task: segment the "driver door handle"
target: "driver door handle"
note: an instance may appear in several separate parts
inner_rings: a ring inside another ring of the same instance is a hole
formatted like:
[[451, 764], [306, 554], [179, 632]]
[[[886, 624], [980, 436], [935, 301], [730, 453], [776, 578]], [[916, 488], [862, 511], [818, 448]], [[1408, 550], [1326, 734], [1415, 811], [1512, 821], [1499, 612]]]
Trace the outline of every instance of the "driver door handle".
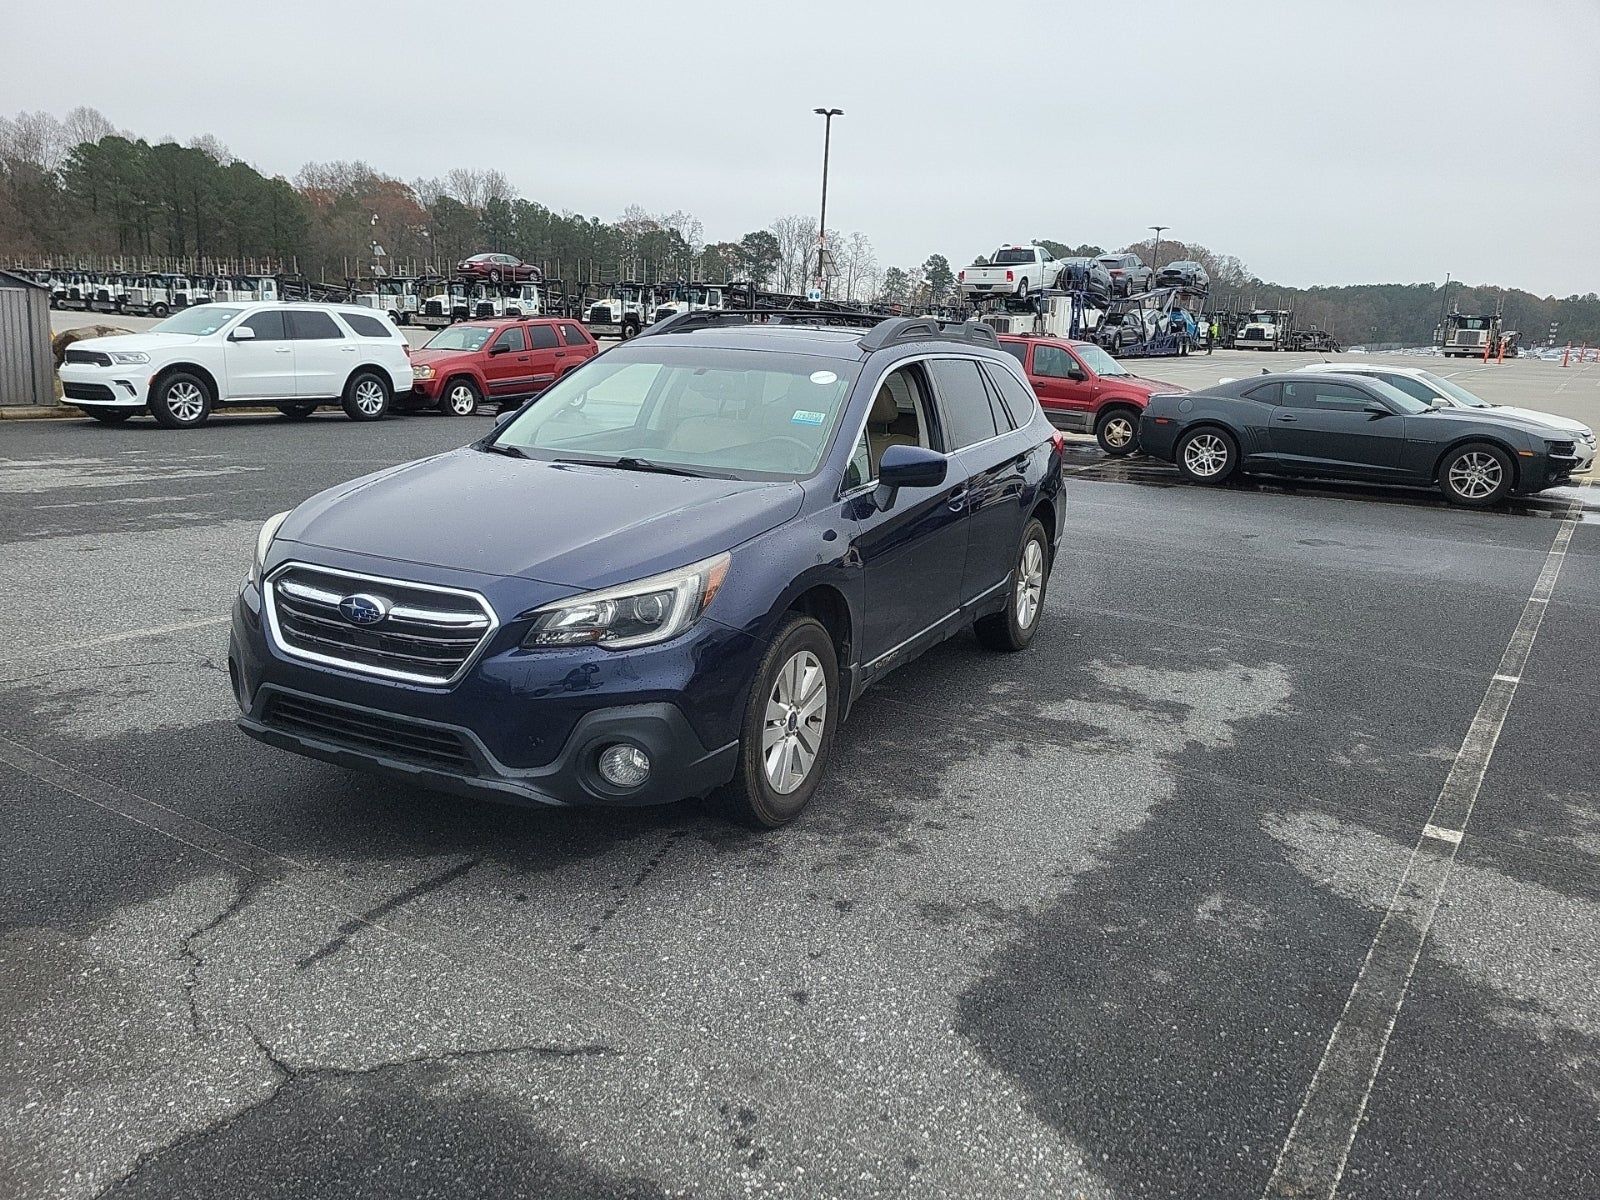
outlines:
[[1291, 414], [1279, 414], [1276, 419], [1281, 423], [1297, 423], [1297, 418]]
[[951, 511], [960, 512], [965, 506], [967, 495], [967, 488], [963, 486], [952, 491], [948, 498], [948, 504]]

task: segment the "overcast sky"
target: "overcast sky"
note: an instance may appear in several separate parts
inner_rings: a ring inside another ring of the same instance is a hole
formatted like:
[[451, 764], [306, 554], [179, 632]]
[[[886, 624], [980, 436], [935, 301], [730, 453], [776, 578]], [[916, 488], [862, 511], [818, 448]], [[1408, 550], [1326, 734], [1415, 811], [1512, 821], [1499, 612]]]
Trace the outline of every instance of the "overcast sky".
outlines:
[[550, 206], [614, 220], [628, 204], [697, 214], [710, 240], [735, 238], [784, 214], [817, 210], [824, 105], [846, 110], [834, 123], [828, 225], [869, 234], [883, 264], [911, 264], [938, 250], [959, 265], [1003, 242], [1041, 237], [1121, 247], [1158, 222], [1283, 284], [1464, 280], [1563, 295], [1600, 290], [1600, 0], [1271, 0], [1098, 0], [1094, 3], [793, 1], [489, 4], [280, 0], [272, 4], [0, 0], [0, 112], [93, 105], [115, 123], [150, 139], [211, 133], [262, 171], [290, 176], [307, 160], [359, 159], [407, 180], [460, 166], [499, 167], [522, 193]]

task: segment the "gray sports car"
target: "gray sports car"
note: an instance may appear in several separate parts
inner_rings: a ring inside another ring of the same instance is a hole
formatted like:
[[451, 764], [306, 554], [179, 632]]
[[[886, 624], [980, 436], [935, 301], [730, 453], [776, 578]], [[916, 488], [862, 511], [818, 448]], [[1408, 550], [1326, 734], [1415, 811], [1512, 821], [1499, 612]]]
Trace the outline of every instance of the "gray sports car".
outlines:
[[1436, 486], [1454, 503], [1477, 507], [1491, 505], [1512, 494], [1529, 494], [1567, 482], [1579, 458], [1572, 433], [1529, 418], [1485, 410], [1431, 406], [1372, 376], [1303, 372], [1251, 377], [1180, 395], [1158, 394], [1150, 398], [1141, 420], [1140, 447], [1148, 455], [1174, 464], [1192, 482], [1217, 484], [1238, 472], [1321, 477], [1416, 486]]

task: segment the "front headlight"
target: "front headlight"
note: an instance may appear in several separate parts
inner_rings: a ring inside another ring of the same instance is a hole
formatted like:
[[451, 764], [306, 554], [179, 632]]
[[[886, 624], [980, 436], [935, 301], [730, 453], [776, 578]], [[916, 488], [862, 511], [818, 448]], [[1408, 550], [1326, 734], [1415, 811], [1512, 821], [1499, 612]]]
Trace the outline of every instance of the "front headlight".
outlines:
[[536, 610], [534, 623], [521, 644], [531, 649], [595, 644], [612, 650], [658, 643], [677, 636], [690, 627], [707, 608], [724, 581], [731, 561], [727, 552], [680, 569], [622, 585], [580, 595]]
[[289, 514], [287, 510], [269, 517], [258, 533], [250, 575], [251, 581], [258, 589], [261, 585], [264, 562], [273, 540], [279, 529]]
[[435, 370], [433, 366], [424, 364], [418, 364], [413, 366], [413, 374], [415, 380], [424, 381], [433, 379], [435, 376]]
[[109, 351], [108, 355], [113, 364], [128, 365], [146, 364], [150, 361], [148, 353], [135, 351]]

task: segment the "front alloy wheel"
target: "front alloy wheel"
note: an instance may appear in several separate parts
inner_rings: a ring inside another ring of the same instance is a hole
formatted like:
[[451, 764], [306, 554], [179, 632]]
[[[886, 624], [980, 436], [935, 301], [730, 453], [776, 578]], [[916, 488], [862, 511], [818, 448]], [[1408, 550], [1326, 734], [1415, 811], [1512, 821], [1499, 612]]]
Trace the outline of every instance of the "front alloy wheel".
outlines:
[[808, 649], [802, 649], [790, 657], [780, 670], [768, 696], [762, 740], [762, 757], [768, 784], [779, 794], [787, 795], [804, 783], [815, 764], [826, 719], [828, 699], [827, 681], [820, 660]]
[[1447, 457], [1440, 472], [1440, 484], [1445, 497], [1453, 503], [1471, 507], [1484, 507], [1497, 502], [1511, 489], [1512, 467], [1509, 459], [1503, 451], [1486, 444], [1473, 444], [1461, 448]]
[[1218, 429], [1202, 429], [1183, 438], [1178, 446], [1178, 464], [1181, 473], [1193, 482], [1212, 484], [1224, 482], [1233, 472], [1238, 460], [1231, 440]]
[[451, 385], [446, 395], [446, 408], [452, 414], [458, 416], [471, 416], [476, 412], [479, 401], [478, 393], [471, 382], [464, 380], [458, 380]]
[[204, 422], [210, 413], [211, 403], [206, 384], [196, 376], [182, 371], [168, 376], [154, 387], [148, 401], [149, 410], [158, 423], [168, 429], [192, 428]]

